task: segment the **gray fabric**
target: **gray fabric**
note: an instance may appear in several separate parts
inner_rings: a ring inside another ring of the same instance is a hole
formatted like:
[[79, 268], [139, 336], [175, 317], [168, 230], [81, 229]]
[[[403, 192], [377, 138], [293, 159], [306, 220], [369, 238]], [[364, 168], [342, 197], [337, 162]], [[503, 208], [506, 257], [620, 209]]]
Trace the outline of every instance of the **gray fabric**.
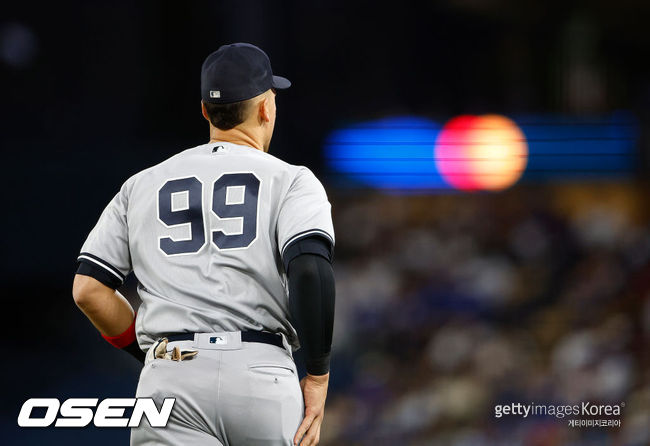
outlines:
[[[308, 168], [288, 164], [264, 152], [249, 147], [219, 142], [189, 149], [131, 177], [106, 208], [80, 251], [93, 256], [89, 259], [118, 278], [134, 271], [140, 283], [138, 290], [142, 303], [137, 315], [136, 332], [139, 345], [144, 351], [158, 338], [168, 333], [261, 330], [283, 334], [294, 349], [299, 346], [295, 330], [290, 321], [285, 273], [280, 251], [294, 240], [307, 234], [318, 234], [334, 242], [330, 206], [324, 188]], [[170, 181], [190, 178], [197, 193], [192, 201], [188, 192], [166, 193], [168, 207], [176, 214], [189, 207], [189, 201], [200, 204], [196, 217], [204, 225], [178, 224], [168, 225], [161, 220], [161, 195]], [[194, 253], [171, 254], [162, 247], [163, 240], [176, 244], [190, 238], [194, 240], [205, 239]], [[246, 186], [233, 185], [216, 193], [212, 185], [224, 175], [246, 174], [254, 182]], [[228, 248], [233, 236], [245, 232], [244, 226], [257, 228], [247, 247]], [[256, 217], [256, 221], [238, 217], [221, 218], [213, 210], [216, 200], [223, 214], [245, 212]], [[248, 205], [238, 208], [237, 204], [245, 204], [252, 190], [258, 190], [257, 210]]]
[[[157, 358], [142, 369], [136, 397], [153, 397], [159, 408], [166, 397], [175, 397], [176, 401], [166, 428], [150, 428], [145, 416], [139, 428], [132, 429], [131, 442], [132, 446], [165, 445], [234, 446], [289, 446], [302, 419], [304, 405], [294, 362], [287, 350], [269, 344], [241, 342], [238, 333], [210, 333], [201, 335], [199, 340], [170, 342], [168, 346], [169, 351], [177, 345], [183, 348], [198, 348], [198, 354], [193, 359], [179, 362]], [[211, 342], [209, 337], [218, 338]]]

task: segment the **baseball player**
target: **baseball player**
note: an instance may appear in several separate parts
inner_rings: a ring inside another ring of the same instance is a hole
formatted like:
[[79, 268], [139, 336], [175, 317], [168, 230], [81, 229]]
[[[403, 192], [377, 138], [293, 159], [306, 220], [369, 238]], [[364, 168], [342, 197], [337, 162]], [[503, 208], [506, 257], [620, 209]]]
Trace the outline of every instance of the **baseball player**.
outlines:
[[[204, 61], [201, 74], [202, 114], [210, 123], [210, 143], [186, 150], [129, 178], [105, 209], [81, 249], [72, 292], [76, 303], [108, 342], [144, 361], [136, 397], [152, 397], [160, 406], [165, 397], [177, 398], [166, 428], [151, 428], [146, 418], [131, 433], [131, 445], [311, 445], [318, 444], [328, 384], [334, 305], [334, 279], [331, 265], [334, 241], [330, 207], [324, 188], [308, 168], [288, 164], [268, 154], [276, 116], [275, 90], [289, 88], [289, 80], [273, 75], [267, 54], [253, 45], [240, 43], [222, 46]], [[117, 290], [131, 271], [137, 276], [142, 303], [137, 313]], [[307, 376], [299, 382], [291, 351], [301, 347], [305, 350]]]

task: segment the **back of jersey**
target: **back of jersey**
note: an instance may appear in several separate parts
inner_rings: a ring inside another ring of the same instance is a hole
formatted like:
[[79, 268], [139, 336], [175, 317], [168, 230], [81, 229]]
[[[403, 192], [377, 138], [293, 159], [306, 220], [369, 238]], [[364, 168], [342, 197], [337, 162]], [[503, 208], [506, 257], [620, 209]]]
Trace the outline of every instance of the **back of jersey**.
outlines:
[[297, 345], [296, 333], [289, 321], [289, 309], [282, 253], [286, 246], [304, 237], [318, 234], [334, 242], [330, 208], [323, 186], [307, 168], [293, 166], [261, 151], [245, 146], [216, 142], [187, 150], [130, 178], [108, 206], [83, 246], [80, 258], [90, 259], [122, 279], [133, 269], [140, 283], [138, 291], [143, 301], [137, 315], [136, 330], [140, 346], [145, 349], [158, 337], [169, 333], [250, 330], [263, 330], [283, 333], [293, 345]]

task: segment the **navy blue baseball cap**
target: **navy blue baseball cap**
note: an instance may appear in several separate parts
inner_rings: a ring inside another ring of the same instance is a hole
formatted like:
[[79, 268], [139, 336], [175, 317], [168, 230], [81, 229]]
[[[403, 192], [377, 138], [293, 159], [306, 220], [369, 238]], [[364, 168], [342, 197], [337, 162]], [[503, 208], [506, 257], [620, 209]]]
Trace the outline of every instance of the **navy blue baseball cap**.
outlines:
[[273, 75], [269, 58], [264, 51], [253, 45], [245, 43], [236, 43], [222, 46], [206, 58], [202, 66], [201, 77], [201, 93], [203, 102], [222, 104], [238, 102], [252, 98], [272, 88], [279, 89], [285, 89], [292, 85], [290, 81], [283, 77]]

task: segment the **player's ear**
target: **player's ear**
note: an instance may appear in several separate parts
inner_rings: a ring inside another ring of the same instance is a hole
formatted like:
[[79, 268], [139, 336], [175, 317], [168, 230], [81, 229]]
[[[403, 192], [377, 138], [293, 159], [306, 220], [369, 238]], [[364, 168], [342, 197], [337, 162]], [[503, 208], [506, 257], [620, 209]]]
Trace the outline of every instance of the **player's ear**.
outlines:
[[201, 105], [202, 113], [203, 117], [207, 120], [210, 121], [210, 119], [209, 119], [205, 105], [206, 104], [202, 101], [201, 100]]
[[259, 115], [260, 123], [271, 122], [271, 117], [270, 102], [268, 97], [264, 96], [262, 100], [259, 103], [258, 107]]

